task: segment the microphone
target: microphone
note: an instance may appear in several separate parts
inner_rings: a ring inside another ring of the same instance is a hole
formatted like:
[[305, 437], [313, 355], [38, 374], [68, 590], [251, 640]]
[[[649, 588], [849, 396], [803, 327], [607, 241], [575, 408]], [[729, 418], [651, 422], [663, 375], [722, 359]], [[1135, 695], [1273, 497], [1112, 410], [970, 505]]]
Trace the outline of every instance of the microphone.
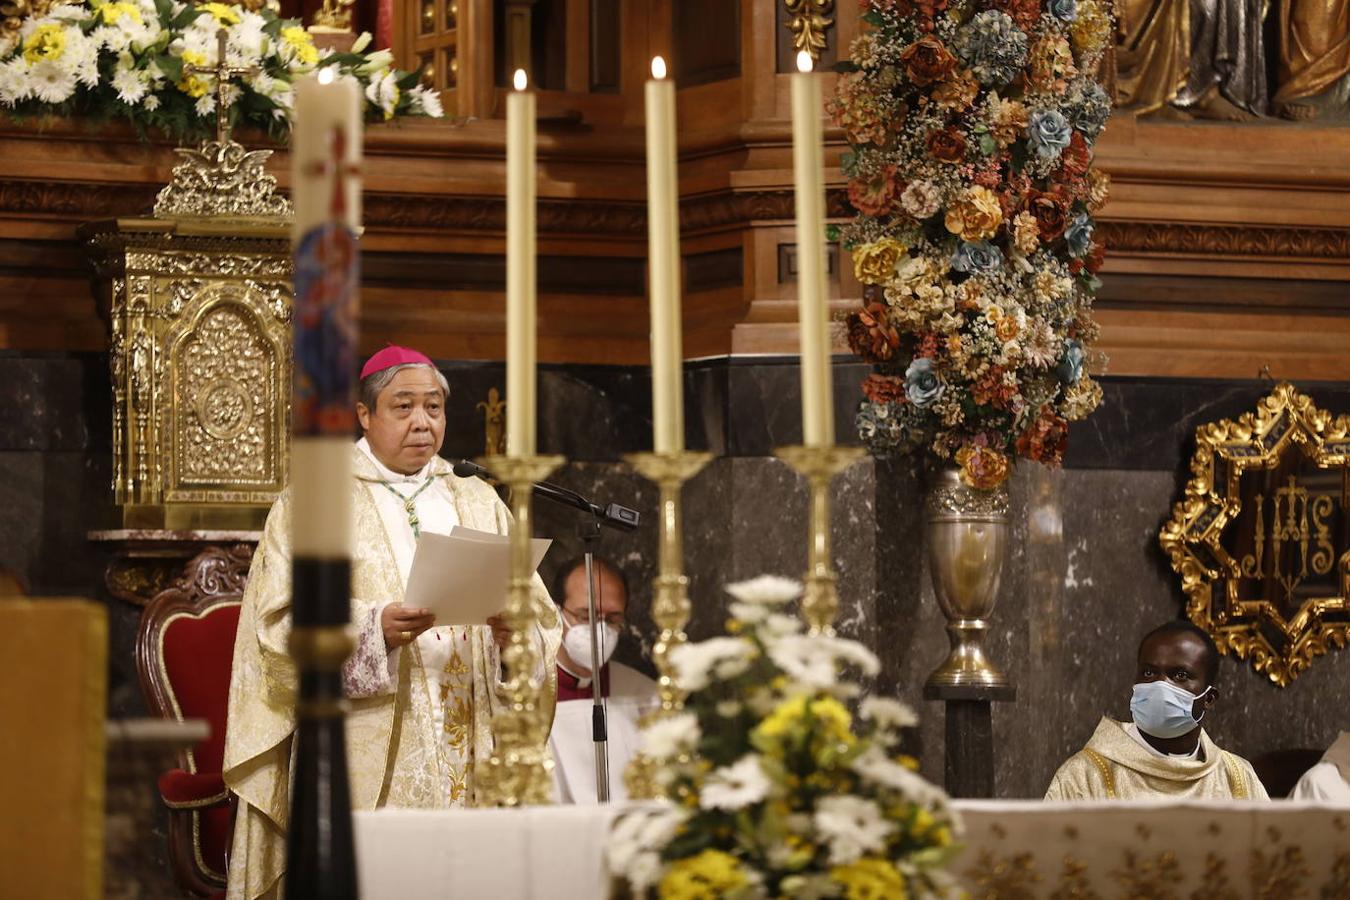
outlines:
[[471, 461], [467, 460], [461, 460], [453, 464], [453, 472], [456, 476], [464, 478], [477, 477], [490, 478], [491, 474], [486, 468]]
[[[623, 531], [632, 531], [640, 524], [640, 513], [633, 509], [612, 503], [603, 508], [570, 489], [542, 481], [534, 483], [534, 491], [538, 496], [581, 511], [595, 517], [601, 524]], [[452, 471], [458, 478], [478, 477], [491, 480], [494, 476], [487, 468], [468, 460], [461, 460], [453, 464]]]

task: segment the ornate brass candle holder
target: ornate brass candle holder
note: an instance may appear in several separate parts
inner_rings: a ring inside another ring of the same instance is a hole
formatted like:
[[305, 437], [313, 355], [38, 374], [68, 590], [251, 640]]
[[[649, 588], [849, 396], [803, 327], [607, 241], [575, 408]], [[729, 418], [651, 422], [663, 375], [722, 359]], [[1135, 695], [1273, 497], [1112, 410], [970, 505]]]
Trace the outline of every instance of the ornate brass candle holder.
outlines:
[[775, 449], [775, 454], [807, 479], [811, 498], [810, 525], [808, 549], [808, 570], [805, 576], [801, 611], [811, 633], [831, 635], [838, 608], [838, 595], [830, 545], [830, 524], [829, 491], [833, 478], [867, 454], [863, 448], [830, 446], [824, 447], [789, 446]]
[[[660, 493], [660, 535], [658, 576], [655, 580], [652, 616], [660, 631], [653, 649], [653, 658], [659, 673], [659, 691], [661, 706], [643, 719], [644, 726], [657, 719], [682, 710], [685, 693], [678, 685], [670, 658], [671, 651], [688, 640], [684, 629], [688, 621], [691, 608], [687, 592], [688, 580], [683, 571], [681, 485], [701, 470], [712, 458], [711, 453], [680, 451], [672, 453], [642, 453], [629, 455], [624, 458], [640, 475], [658, 485]], [[625, 783], [631, 797], [637, 799], [653, 799], [662, 797], [651, 759], [639, 753], [631, 762], [625, 774]]]
[[504, 620], [513, 633], [502, 655], [506, 671], [504, 694], [506, 705], [493, 719], [495, 745], [492, 755], [477, 771], [481, 791], [489, 804], [509, 807], [546, 804], [550, 799], [552, 762], [545, 749], [551, 722], [539, 699], [543, 682], [536, 676], [541, 660], [533, 642], [537, 615], [532, 598], [531, 535], [531, 498], [533, 486], [565, 461], [562, 456], [490, 456], [480, 461], [510, 488], [511, 507], [514, 520], [510, 533], [510, 576]]
[[676, 683], [669, 659], [670, 651], [688, 640], [684, 630], [689, 618], [690, 606], [687, 591], [688, 580], [683, 571], [681, 485], [700, 471], [712, 458], [711, 453], [680, 451], [673, 453], [641, 453], [628, 455], [624, 458], [640, 475], [658, 485], [660, 493], [660, 538], [658, 575], [654, 582], [653, 620], [661, 630], [653, 649], [653, 658], [659, 673], [661, 708], [664, 713], [682, 709], [684, 694]]

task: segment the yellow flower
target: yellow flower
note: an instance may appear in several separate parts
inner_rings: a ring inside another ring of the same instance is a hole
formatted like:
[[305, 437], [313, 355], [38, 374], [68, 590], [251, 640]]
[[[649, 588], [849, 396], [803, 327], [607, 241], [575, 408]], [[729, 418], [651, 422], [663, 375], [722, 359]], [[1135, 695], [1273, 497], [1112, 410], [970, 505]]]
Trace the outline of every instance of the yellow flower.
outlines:
[[936, 820], [930, 811], [922, 807], [916, 807], [913, 819], [910, 824], [909, 829], [910, 836], [920, 840], [936, 823]]
[[846, 866], [836, 866], [830, 870], [830, 878], [844, 888], [844, 897], [848, 900], [906, 900], [907, 892], [904, 880], [894, 866], [888, 860], [864, 857]]
[[1025, 256], [1034, 253], [1039, 246], [1039, 229], [1035, 217], [1029, 212], [1024, 211], [1017, 214], [1013, 220], [1013, 242], [1017, 250]]
[[[185, 73], [183, 79], [177, 83], [178, 89], [192, 98], [200, 98], [210, 91], [210, 84], [198, 75]], [[189, 65], [202, 66], [207, 62], [204, 54], [198, 51], [187, 50], [182, 53], [181, 59], [185, 66]]]
[[707, 849], [694, 856], [677, 860], [671, 864], [658, 885], [658, 895], [661, 900], [714, 900], [746, 885], [748, 880], [737, 859], [729, 854], [715, 849]]
[[66, 38], [64, 28], [58, 24], [51, 23], [40, 26], [28, 37], [23, 46], [23, 58], [31, 64], [44, 60], [59, 60], [65, 52]]
[[998, 451], [988, 447], [973, 447], [967, 446], [956, 452], [956, 460], [960, 468], [960, 478], [967, 486], [982, 490], [990, 490], [999, 486], [1006, 480], [1010, 472], [1010, 465], [1006, 456]]
[[893, 238], [882, 238], [874, 242], [861, 245], [852, 251], [855, 274], [858, 280], [865, 284], [884, 284], [894, 276], [897, 265], [908, 248], [901, 242]]
[[993, 237], [1003, 220], [1002, 211], [996, 194], [988, 188], [981, 186], [973, 186], [964, 192], [948, 209], [945, 216], [945, 224], [948, 231], [967, 241], [973, 242]]
[[301, 26], [290, 26], [282, 29], [280, 36], [284, 45], [292, 51], [296, 60], [304, 65], [311, 66], [317, 64], [319, 57], [319, 53], [313, 42], [311, 35]]
[[219, 24], [240, 24], [241, 19], [237, 8], [222, 2], [208, 2], [198, 7], [213, 16]]
[[143, 20], [140, 10], [131, 2], [108, 2], [96, 6], [96, 16], [101, 18], [107, 25], [114, 25], [124, 15], [141, 24]]
[[1094, 212], [1098, 211], [1105, 203], [1109, 195], [1110, 183], [1110, 175], [1098, 169], [1091, 169], [1086, 176], [1088, 191], [1088, 200], [1089, 208]]
[[1077, 16], [1070, 26], [1070, 35], [1074, 46], [1081, 56], [1090, 56], [1104, 49], [1112, 29], [1111, 17], [1096, 0], [1082, 0], [1077, 7]]
[[827, 697], [812, 700], [802, 694], [780, 703], [755, 729], [756, 735], [775, 741], [782, 738], [795, 727], [803, 723], [809, 713], [813, 717], [826, 740], [851, 744], [854, 740], [851, 730], [851, 716], [845, 707], [833, 698]]
[[944, 848], [950, 846], [952, 842], [952, 838], [950, 830], [947, 826], [942, 826], [933, 830], [928, 836], [930, 840], [935, 846]]

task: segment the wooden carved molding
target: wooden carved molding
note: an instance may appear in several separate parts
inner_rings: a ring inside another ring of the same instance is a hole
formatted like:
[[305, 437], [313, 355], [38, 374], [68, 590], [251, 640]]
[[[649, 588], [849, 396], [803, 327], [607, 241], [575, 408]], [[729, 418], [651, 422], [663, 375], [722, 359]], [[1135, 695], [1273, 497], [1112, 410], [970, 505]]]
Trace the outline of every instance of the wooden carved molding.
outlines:
[[[1350, 228], [1242, 225], [1100, 220], [1097, 232], [1113, 254], [1175, 254], [1283, 259], [1350, 259]], [[148, 185], [107, 183], [68, 183], [0, 178], [0, 213], [68, 218], [75, 221], [144, 214], [154, 204], [156, 188]], [[504, 231], [505, 201], [495, 197], [451, 197], [413, 194], [371, 193], [364, 200], [365, 225], [372, 228]], [[756, 221], [791, 221], [794, 214], [792, 191], [784, 189], [718, 193], [685, 198], [681, 204], [681, 227], [687, 232], [736, 227]], [[539, 200], [539, 231], [557, 234], [592, 234], [645, 237], [647, 223], [644, 203], [544, 199]], [[853, 214], [843, 189], [827, 190], [827, 216], [844, 219]]]
[[1109, 253], [1158, 253], [1218, 256], [1333, 259], [1350, 257], [1350, 228], [1284, 227], [1111, 221], [1099, 221], [1097, 234], [1106, 244]]
[[1234, 421], [1224, 420], [1198, 427], [1189, 483], [1158, 538], [1181, 582], [1189, 618], [1213, 637], [1220, 650], [1246, 660], [1278, 686], [1287, 686], [1319, 656], [1350, 642], [1350, 414], [1333, 417], [1287, 383], [1281, 383], [1251, 411]]

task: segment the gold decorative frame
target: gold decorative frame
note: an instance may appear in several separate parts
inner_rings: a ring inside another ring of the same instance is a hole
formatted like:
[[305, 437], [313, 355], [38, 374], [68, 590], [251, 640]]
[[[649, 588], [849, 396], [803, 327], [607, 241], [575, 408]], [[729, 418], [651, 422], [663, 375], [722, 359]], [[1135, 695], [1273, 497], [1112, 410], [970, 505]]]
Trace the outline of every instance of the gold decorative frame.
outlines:
[[[1251, 413], [1198, 427], [1190, 480], [1158, 538], [1181, 580], [1189, 618], [1213, 637], [1221, 651], [1245, 659], [1277, 685], [1286, 686], [1318, 657], [1350, 642], [1350, 472], [1350, 415], [1331, 416], [1288, 383], [1280, 383]], [[1329, 491], [1311, 490], [1288, 470], [1298, 463], [1311, 467], [1321, 482], [1340, 483]], [[1244, 498], [1244, 473], [1266, 472], [1264, 487]], [[1331, 589], [1307, 584], [1311, 576], [1331, 583]]]

